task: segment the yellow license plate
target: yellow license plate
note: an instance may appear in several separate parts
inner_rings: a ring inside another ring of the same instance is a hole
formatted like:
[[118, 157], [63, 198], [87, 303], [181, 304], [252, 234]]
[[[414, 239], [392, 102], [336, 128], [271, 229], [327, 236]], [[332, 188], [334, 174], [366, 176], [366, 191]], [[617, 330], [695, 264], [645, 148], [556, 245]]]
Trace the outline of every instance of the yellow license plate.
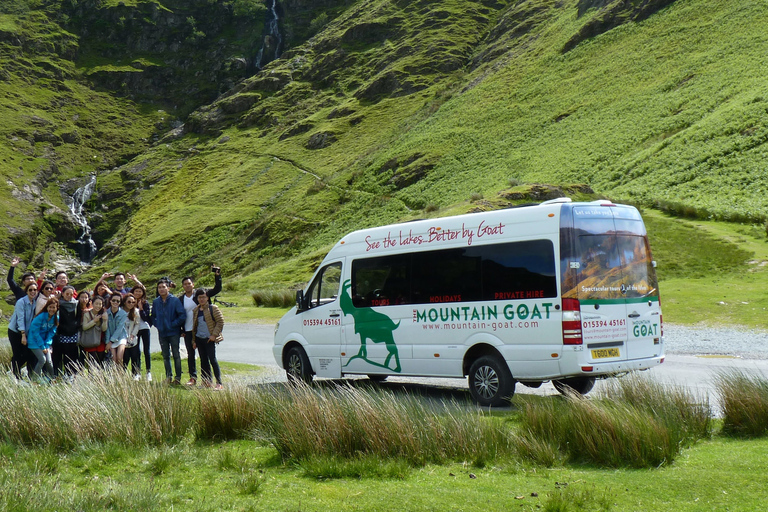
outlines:
[[591, 351], [593, 360], [594, 359], [609, 358], [620, 357], [620, 352], [618, 348], [609, 348], [605, 349], [595, 349]]

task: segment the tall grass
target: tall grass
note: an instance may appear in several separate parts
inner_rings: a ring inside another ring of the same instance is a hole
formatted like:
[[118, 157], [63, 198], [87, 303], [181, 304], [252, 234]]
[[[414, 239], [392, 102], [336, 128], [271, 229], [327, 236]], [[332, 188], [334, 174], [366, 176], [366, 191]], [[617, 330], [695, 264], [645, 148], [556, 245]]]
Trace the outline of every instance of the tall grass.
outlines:
[[[273, 446], [281, 458], [301, 466], [307, 474], [354, 475], [360, 473], [400, 475], [403, 467], [459, 461], [481, 466], [498, 461], [529, 461], [550, 466], [569, 461], [587, 461], [609, 467], [653, 467], [672, 462], [682, 449], [712, 432], [708, 400], [698, 400], [683, 390], [633, 378], [617, 381], [591, 401], [574, 396], [548, 398], [529, 402], [520, 414], [522, 427], [515, 431], [503, 419], [492, 417], [472, 405], [453, 402], [431, 402], [413, 395], [347, 385], [311, 386], [302, 384], [250, 386], [234, 383], [222, 392], [184, 390], [135, 381], [125, 372], [109, 371], [80, 375], [72, 386], [19, 387], [12, 378], [0, 379], [0, 440], [13, 444], [48, 448], [51, 454], [91, 443], [158, 447], [150, 469], [160, 475], [172, 464], [174, 446], [196, 440], [254, 439]], [[375, 470], [372, 460], [383, 461], [388, 467]], [[39, 467], [51, 467], [50, 460], [42, 460]], [[228, 465], [236, 462], [222, 459], [219, 464]], [[254, 491], [260, 480], [252, 481]]]
[[57, 449], [68, 449], [87, 442], [106, 442], [118, 440], [137, 445], [173, 443], [182, 438], [188, 430], [196, 426], [196, 403], [163, 385], [148, 386], [135, 381], [123, 371], [95, 371], [76, 379], [72, 386], [56, 385], [45, 388], [19, 386], [11, 379], [0, 379], [0, 417], [4, 418], [0, 426], [0, 439], [24, 445], [53, 447]]
[[759, 437], [768, 434], [768, 381], [765, 376], [734, 371], [720, 374], [716, 380], [716, 385], [720, 396], [723, 413], [723, 432], [727, 435], [739, 437]]
[[258, 427], [257, 433], [272, 443], [284, 459], [309, 460], [317, 456], [355, 458], [363, 456], [374, 456], [384, 459], [403, 459], [414, 465], [458, 460], [478, 463], [513, 456], [514, 448], [510, 431], [501, 425], [488, 420], [483, 414], [454, 403], [448, 404], [436, 411], [419, 398], [409, 395], [399, 395], [379, 390], [365, 390], [347, 386], [318, 390], [305, 385], [298, 385], [288, 389], [284, 399], [275, 397], [270, 405], [271, 413], [265, 416], [266, 422]]
[[288, 290], [255, 290], [250, 292], [256, 306], [271, 307], [292, 307], [295, 303], [295, 292]]
[[12, 352], [10, 344], [4, 343], [0, 343], [0, 369], [6, 369], [10, 368], [11, 361], [12, 357]]
[[552, 400], [527, 404], [522, 415], [523, 429], [518, 447], [521, 454], [540, 463], [551, 464], [559, 451], [566, 460], [589, 462], [610, 467], [655, 467], [671, 463], [683, 448], [711, 434], [711, 421], [708, 400], [698, 400], [682, 388], [672, 387], [633, 377], [615, 381], [594, 399], [588, 400], [576, 395], [569, 395], [558, 401]]

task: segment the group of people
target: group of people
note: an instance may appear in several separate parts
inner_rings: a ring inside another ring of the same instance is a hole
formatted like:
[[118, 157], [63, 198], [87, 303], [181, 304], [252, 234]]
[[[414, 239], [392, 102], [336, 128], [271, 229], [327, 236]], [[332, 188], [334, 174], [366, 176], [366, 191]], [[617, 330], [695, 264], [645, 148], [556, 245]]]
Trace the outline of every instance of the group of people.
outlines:
[[[216, 344], [222, 340], [223, 316], [219, 308], [209, 300], [222, 290], [220, 267], [212, 267], [216, 283], [211, 290], [195, 289], [192, 277], [182, 279], [183, 292], [175, 297], [170, 291], [176, 286], [169, 278], [163, 277], [156, 283], [156, 296], [151, 305], [145, 287], [134, 274], [104, 273], [92, 291], [85, 290], [77, 291], [70, 285], [67, 273], [61, 270], [49, 281], [46, 269], [37, 277], [31, 272], [24, 273], [19, 284], [14, 279], [15, 268], [21, 261], [13, 258], [6, 281], [17, 299], [8, 329], [8, 336], [12, 350], [12, 372], [16, 379], [23, 383], [22, 368], [26, 365], [29, 377], [35, 384], [61, 378], [71, 381], [83, 367], [102, 368], [112, 364], [126, 369], [129, 363], [135, 380], [141, 380], [141, 353], [143, 348], [147, 381], [151, 381], [150, 327], [157, 328], [165, 369], [166, 383], [181, 385], [182, 365], [180, 351], [180, 338], [184, 339], [188, 358], [189, 386], [197, 385], [196, 351], [201, 356], [202, 386], [222, 389], [220, 368], [216, 358]], [[126, 288], [127, 280], [132, 281], [133, 287]], [[109, 278], [113, 279], [112, 288], [106, 283]]]

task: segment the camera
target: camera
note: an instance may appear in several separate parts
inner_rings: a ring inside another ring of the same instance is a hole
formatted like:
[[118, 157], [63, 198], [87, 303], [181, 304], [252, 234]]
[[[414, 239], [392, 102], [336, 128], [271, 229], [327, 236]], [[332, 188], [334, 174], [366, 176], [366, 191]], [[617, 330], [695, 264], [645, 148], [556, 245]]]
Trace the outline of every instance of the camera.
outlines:
[[213, 265], [211, 267], [211, 271], [218, 274], [220, 271], [221, 270], [220, 267]]

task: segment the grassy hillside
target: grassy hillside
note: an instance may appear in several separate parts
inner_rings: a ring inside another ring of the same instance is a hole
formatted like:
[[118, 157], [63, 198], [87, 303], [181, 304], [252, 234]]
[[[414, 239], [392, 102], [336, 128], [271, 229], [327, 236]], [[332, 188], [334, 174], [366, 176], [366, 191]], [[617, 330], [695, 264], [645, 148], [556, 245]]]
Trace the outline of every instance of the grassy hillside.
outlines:
[[[766, 217], [765, 141], [768, 136], [768, 90], [765, 84], [768, 8], [764, 3], [691, 0], [631, 2], [601, 0], [441, 1], [362, 0], [313, 2], [289, 0], [280, 5], [293, 42], [280, 59], [190, 114], [183, 127], [160, 135], [150, 148], [113, 170], [102, 165], [98, 180], [99, 194], [88, 206], [101, 250], [97, 266], [82, 278], [90, 281], [104, 270], [129, 270], [143, 276], [204, 274], [212, 261], [226, 268], [228, 292], [243, 294], [252, 287], [284, 288], [304, 282], [332, 242], [352, 229], [422, 217], [502, 207], [545, 197], [552, 192], [536, 183], [572, 188], [564, 193], [576, 198], [605, 196], [692, 217], [763, 223]], [[690, 279], [688, 259], [671, 245], [656, 251], [663, 279]], [[709, 242], [700, 247], [736, 247], [728, 272], [738, 277], [753, 251], [738, 252], [738, 244], [695, 225], [693, 229]], [[684, 234], [688, 228], [661, 217], [650, 229]], [[141, 4], [171, 5], [160, 1], [116, 4], [122, 10]], [[694, 265], [702, 279], [712, 270], [707, 262]], [[87, 46], [79, 55], [101, 54], [99, 47]]]
[[[423, 216], [439, 207], [438, 214], [502, 206], [521, 183], [587, 183], [597, 192], [616, 199], [730, 219], [763, 221], [765, 181], [759, 172], [766, 135], [763, 69], [766, 37], [756, 21], [768, 18], [766, 7], [760, 2], [708, 2], [679, 0], [638, 22], [631, 21], [565, 51], [566, 45], [587, 26], [604, 18], [609, 7], [589, 9], [578, 17], [579, 3], [532, 0], [520, 2], [406, 2], [367, 0], [353, 4], [306, 44], [293, 49], [259, 75], [240, 84], [230, 94], [190, 115], [184, 136], [166, 142], [143, 157], [157, 160], [143, 171], [163, 174], [166, 180], [142, 198], [148, 207], [134, 213], [110, 256], [112, 265], [143, 262], [146, 271], [200, 271], [214, 259], [263, 286], [291, 284], [305, 279], [312, 262], [341, 234], [355, 228]], [[179, 155], [173, 159], [154, 156], [170, 152]]]

